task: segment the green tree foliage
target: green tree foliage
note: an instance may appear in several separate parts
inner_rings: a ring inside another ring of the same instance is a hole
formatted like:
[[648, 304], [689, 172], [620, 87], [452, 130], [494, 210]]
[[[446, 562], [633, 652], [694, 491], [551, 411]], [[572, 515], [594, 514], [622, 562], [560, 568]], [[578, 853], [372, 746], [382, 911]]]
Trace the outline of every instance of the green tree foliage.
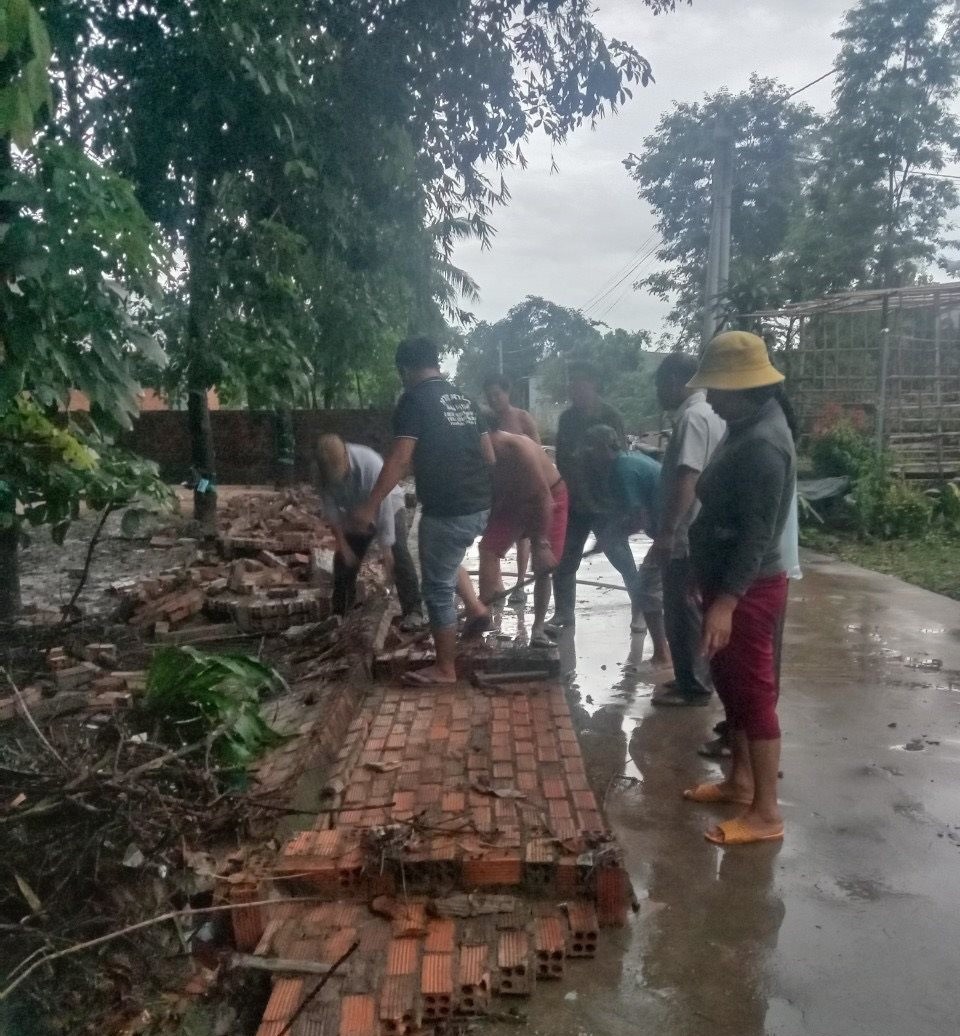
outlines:
[[681, 339], [697, 335], [703, 303], [703, 279], [708, 249], [711, 205], [711, 174], [716, 153], [715, 130], [718, 120], [725, 119], [733, 133], [735, 153], [731, 226], [731, 261], [728, 300], [733, 311], [743, 312], [783, 300], [784, 287], [780, 274], [791, 228], [803, 205], [804, 159], [810, 156], [819, 119], [807, 105], [788, 100], [786, 88], [772, 80], [753, 75], [747, 90], [735, 95], [723, 90], [694, 103], [677, 103], [663, 115], [639, 152], [628, 156], [624, 164], [637, 185], [639, 196], [649, 203], [657, 217], [656, 228], [662, 243], [655, 254], [664, 267], [641, 281], [640, 286], [673, 305], [667, 320], [678, 327]]
[[811, 185], [806, 219], [799, 223], [794, 236], [795, 264], [812, 292], [909, 283], [938, 255], [950, 211], [960, 203], [960, 195], [953, 180], [923, 174], [939, 171], [960, 152], [960, 124], [953, 110], [960, 79], [960, 26], [952, 4], [941, 0], [862, 0], [847, 13], [845, 24], [835, 37], [841, 42], [833, 110], [823, 129], [820, 159]]
[[[75, 129], [135, 181], [141, 201], [186, 259], [178, 300], [183, 330], [171, 338], [191, 405], [195, 468], [212, 478], [214, 464], [205, 409], [206, 389], [219, 379], [232, 378], [259, 393], [290, 386], [292, 373], [303, 374], [308, 395], [330, 401], [357, 386], [360, 371], [379, 368], [381, 355], [407, 330], [434, 325], [457, 310], [456, 291], [470, 286], [449, 263], [451, 243], [465, 231], [489, 240], [489, 211], [508, 197], [501, 171], [523, 162], [522, 143], [538, 127], [555, 139], [626, 101], [633, 84], [650, 82], [650, 66], [631, 47], [604, 39], [581, 0], [429, 0], [385, 5], [377, 0], [304, 0], [268, 5], [251, 0], [130, 0], [124, 4], [93, 3], [68, 48], [76, 60], [62, 74]], [[274, 305], [258, 307], [236, 296], [237, 261], [255, 264], [244, 284], [269, 282]], [[675, 6], [664, 0], [644, 0], [655, 13]], [[109, 83], [108, 90], [83, 89], [83, 83]]]
[[[122, 506], [142, 492], [164, 495], [152, 468], [115, 451], [101, 433], [128, 423], [136, 407], [135, 362], [144, 359], [161, 366], [164, 355], [151, 331], [151, 304], [165, 257], [154, 228], [138, 204], [129, 185], [59, 135], [48, 77], [52, 46], [43, 21], [28, 0], [4, 0], [0, 7], [0, 622], [13, 618], [19, 607], [18, 549], [24, 526], [48, 526], [59, 541], [84, 501], [99, 508]], [[64, 407], [73, 389], [87, 394], [95, 425], [84, 430], [52, 423], [48, 413]]]
[[590, 320], [577, 310], [566, 308], [539, 297], [530, 296], [511, 309], [505, 317], [494, 323], [480, 322], [465, 336], [458, 366], [458, 379], [475, 398], [481, 398], [483, 381], [489, 374], [499, 373], [502, 355], [503, 372], [514, 382], [534, 376], [541, 376], [544, 389], [558, 403], [567, 397], [567, 365], [574, 361], [588, 361], [596, 367], [606, 396], [623, 414], [630, 428], [639, 429], [644, 420], [658, 411], [651, 377], [656, 361], [649, 352], [650, 340], [646, 332], [631, 333], [622, 329], [609, 329], [600, 322]]

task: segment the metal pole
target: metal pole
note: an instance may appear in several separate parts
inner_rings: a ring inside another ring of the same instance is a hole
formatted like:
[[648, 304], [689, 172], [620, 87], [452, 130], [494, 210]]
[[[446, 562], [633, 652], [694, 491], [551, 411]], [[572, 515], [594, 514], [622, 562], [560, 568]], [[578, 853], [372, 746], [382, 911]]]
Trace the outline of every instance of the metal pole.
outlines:
[[727, 289], [729, 274], [733, 163], [733, 132], [725, 115], [720, 115], [717, 120], [714, 137], [716, 152], [713, 168], [711, 189], [712, 201], [709, 248], [704, 290], [704, 304], [702, 342], [704, 347], [719, 329], [723, 312], [723, 296]]
[[935, 386], [935, 403], [937, 411], [936, 425], [937, 433], [937, 454], [938, 476], [942, 479], [944, 472], [944, 442], [943, 419], [942, 375], [941, 342], [941, 296], [938, 291], [934, 296], [934, 364]]
[[499, 374], [502, 376], [504, 373], [504, 367], [503, 346], [502, 339], [498, 344], [499, 368]]
[[884, 446], [885, 428], [885, 414], [887, 398], [887, 386], [889, 355], [889, 334], [890, 330], [888, 326], [881, 326], [880, 331], [880, 361], [879, 394], [876, 418], [876, 445], [878, 450], [882, 450]]

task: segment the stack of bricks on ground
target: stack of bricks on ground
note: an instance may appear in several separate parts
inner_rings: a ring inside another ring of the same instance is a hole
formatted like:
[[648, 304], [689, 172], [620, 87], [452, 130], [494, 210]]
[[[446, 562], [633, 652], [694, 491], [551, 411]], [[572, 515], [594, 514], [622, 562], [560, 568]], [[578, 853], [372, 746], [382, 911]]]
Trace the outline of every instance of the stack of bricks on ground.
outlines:
[[[290, 493], [284, 496], [254, 494], [237, 498], [221, 509], [220, 526], [214, 549], [201, 551], [187, 567], [166, 571], [151, 579], [131, 579], [113, 584], [111, 590], [121, 599], [121, 617], [148, 635], [188, 643], [189, 635], [170, 635], [204, 621], [235, 625], [242, 632], [274, 632], [319, 620], [328, 616], [332, 580], [334, 539], [328, 526], [318, 517], [316, 501], [303, 494]], [[378, 580], [375, 568], [359, 584], [360, 600]], [[177, 542], [164, 537], [155, 537], [151, 544], [157, 547]]]
[[[328, 904], [288, 903], [233, 911], [237, 946], [274, 957], [332, 964], [356, 941], [360, 946], [339, 977], [297, 1016], [291, 1032], [408, 1034], [458, 1015], [485, 1013], [491, 995], [530, 995], [537, 979], [561, 979], [567, 958], [594, 956], [600, 926], [625, 924], [631, 892], [620, 852], [589, 786], [563, 689], [555, 684], [531, 685], [524, 694], [483, 694], [471, 689], [372, 689], [345, 737], [316, 827], [291, 838], [268, 873], [234, 876], [228, 893], [235, 905], [277, 895], [317, 897]], [[259, 1036], [277, 1036], [311, 990], [311, 981], [284, 980], [276, 985]]]

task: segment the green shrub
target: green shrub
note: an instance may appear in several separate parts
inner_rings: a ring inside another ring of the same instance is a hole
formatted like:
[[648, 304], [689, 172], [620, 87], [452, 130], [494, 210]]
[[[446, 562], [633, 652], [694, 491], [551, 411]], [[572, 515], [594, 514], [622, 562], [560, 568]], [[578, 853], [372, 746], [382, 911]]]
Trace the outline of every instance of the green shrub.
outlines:
[[954, 482], [948, 482], [932, 493], [932, 501], [934, 517], [945, 533], [951, 536], [960, 536], [960, 486]]
[[858, 529], [861, 535], [880, 539], [921, 538], [930, 532], [933, 523], [934, 511], [933, 503], [927, 495], [907, 483], [903, 478], [891, 475], [887, 454], [874, 451], [872, 458], [864, 467], [854, 486], [854, 498]]
[[809, 451], [815, 475], [822, 477], [847, 476], [853, 479], [858, 479], [871, 464], [877, 451], [870, 439], [851, 422], [839, 421], [833, 427], [811, 437]]
[[144, 709], [158, 719], [162, 735], [171, 743], [196, 741], [207, 735], [212, 737], [211, 749], [219, 764], [227, 768], [243, 769], [269, 748], [283, 741], [283, 736], [271, 728], [262, 717], [259, 704], [261, 693], [285, 690], [286, 684], [276, 671], [247, 656], [210, 654], [186, 646], [158, 648], [154, 654], [148, 670]]

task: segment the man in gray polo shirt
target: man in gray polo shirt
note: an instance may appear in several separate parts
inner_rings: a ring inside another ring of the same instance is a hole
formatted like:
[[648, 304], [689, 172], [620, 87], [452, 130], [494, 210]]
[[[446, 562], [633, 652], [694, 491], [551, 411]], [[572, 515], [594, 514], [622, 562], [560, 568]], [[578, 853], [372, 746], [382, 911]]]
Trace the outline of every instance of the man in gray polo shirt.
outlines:
[[674, 353], [664, 357], [654, 376], [660, 406], [672, 413], [673, 432], [662, 462], [660, 489], [661, 522], [650, 552], [663, 567], [664, 613], [666, 632], [672, 655], [675, 678], [652, 702], [658, 705], [679, 706], [708, 704], [712, 689], [707, 661], [700, 652], [702, 611], [691, 591], [692, 572], [689, 554], [689, 529], [699, 509], [696, 493], [697, 481], [725, 431], [725, 424], [708, 405], [704, 391], [689, 390], [686, 386], [698, 369], [698, 357], [688, 354]]

